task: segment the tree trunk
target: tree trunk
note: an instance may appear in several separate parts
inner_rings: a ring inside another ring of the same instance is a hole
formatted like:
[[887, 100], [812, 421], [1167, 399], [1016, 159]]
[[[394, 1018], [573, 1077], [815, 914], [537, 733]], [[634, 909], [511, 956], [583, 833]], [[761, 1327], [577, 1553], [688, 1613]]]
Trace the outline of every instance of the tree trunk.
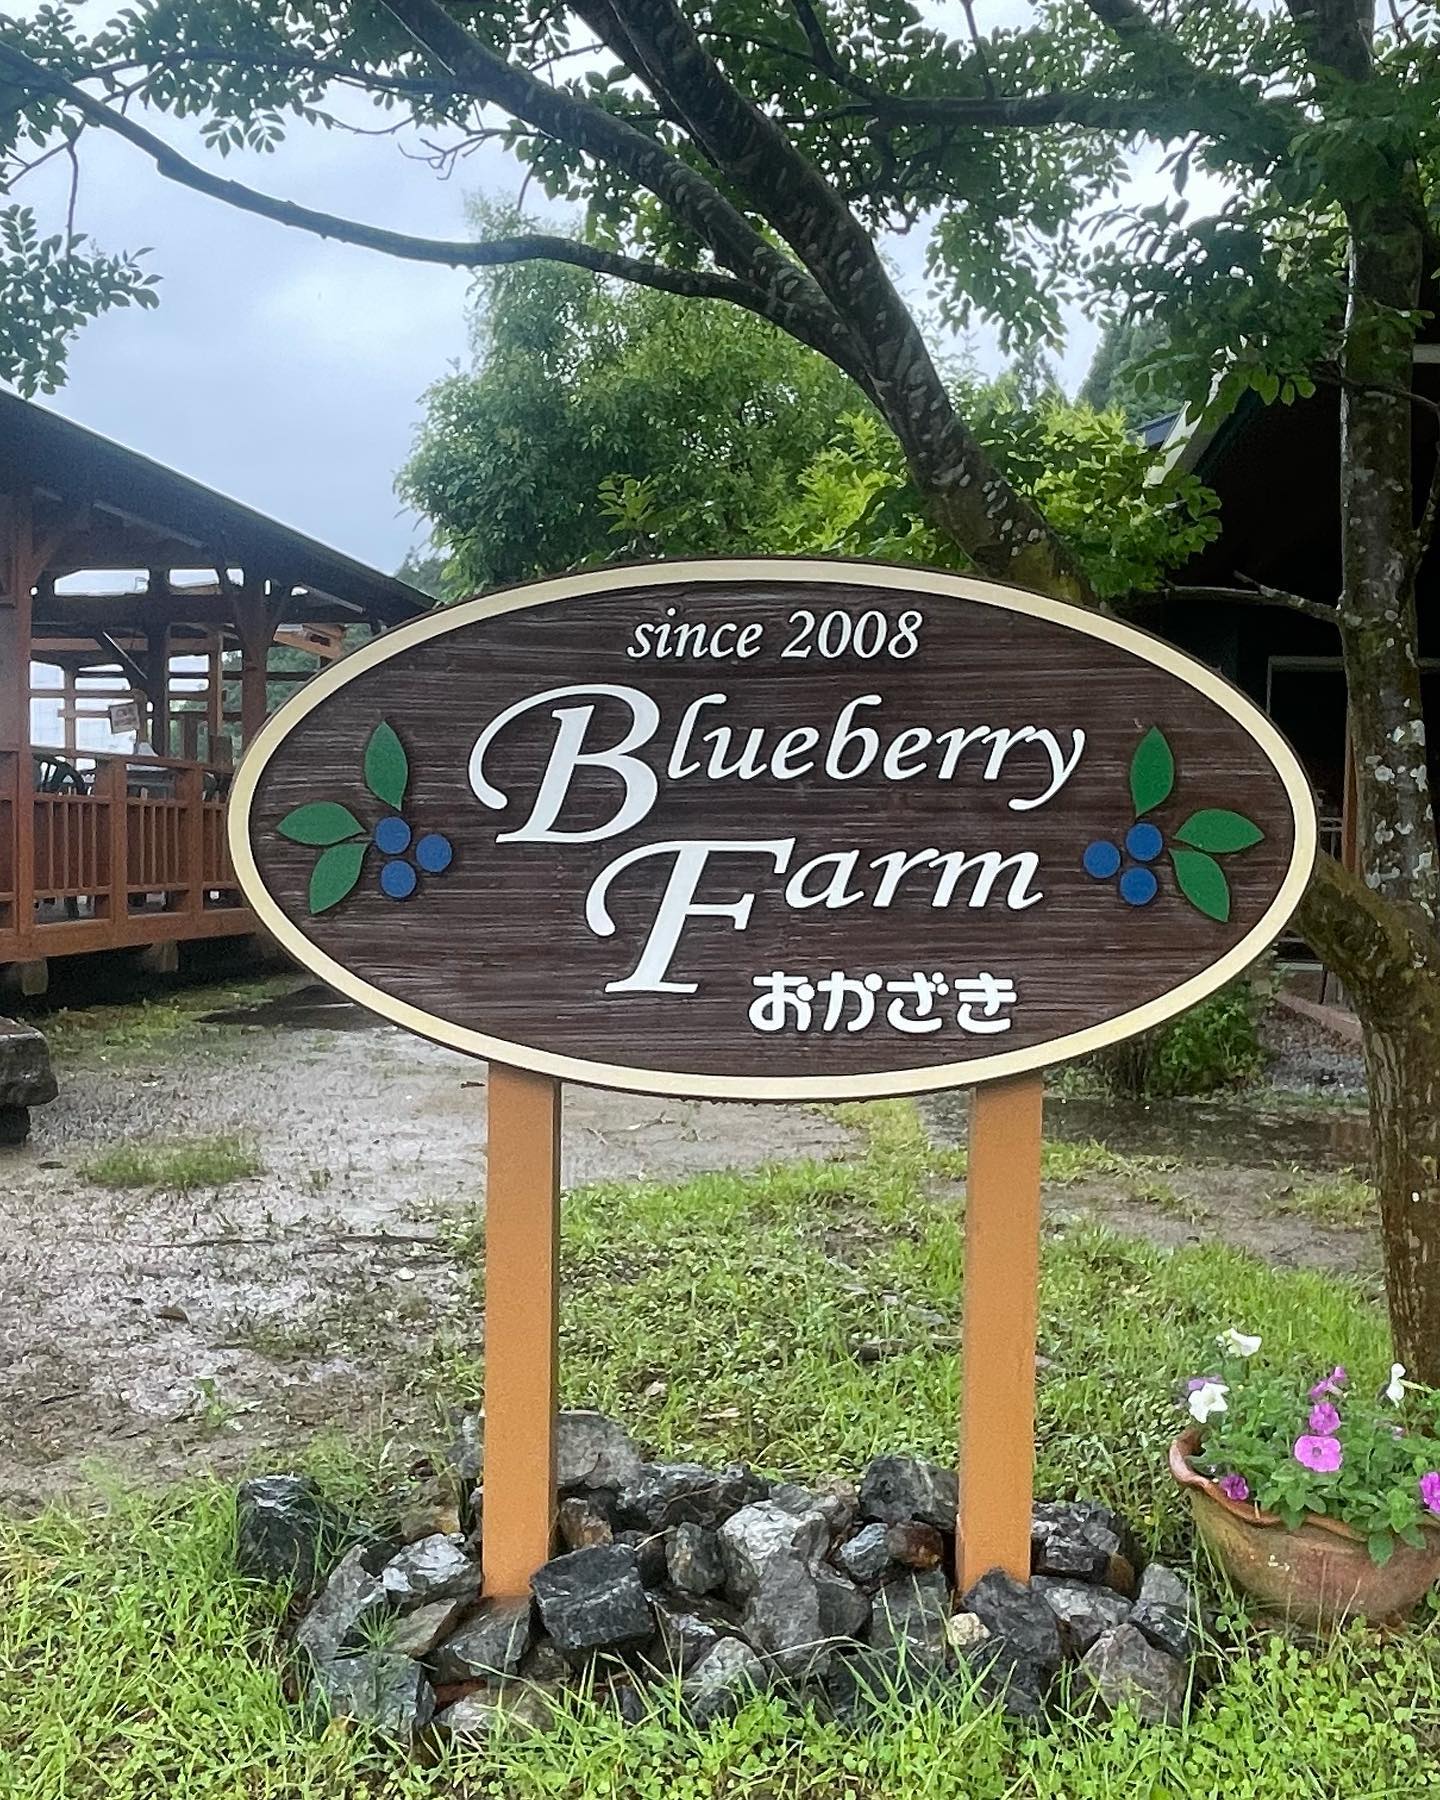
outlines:
[[1440, 1386], [1440, 1022], [1436, 1009], [1416, 1006], [1398, 1017], [1365, 1019], [1365, 1054], [1373, 1144], [1374, 1174], [1379, 1194], [1389, 1312], [1396, 1356], [1414, 1379]]

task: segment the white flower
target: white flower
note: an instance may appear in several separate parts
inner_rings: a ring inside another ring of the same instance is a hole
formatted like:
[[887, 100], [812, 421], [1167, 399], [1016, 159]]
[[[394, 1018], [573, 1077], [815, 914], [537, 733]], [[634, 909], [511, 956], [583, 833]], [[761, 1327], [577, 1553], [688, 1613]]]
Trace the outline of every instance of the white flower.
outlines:
[[1228, 1354], [1242, 1358], [1248, 1358], [1256, 1353], [1261, 1346], [1262, 1340], [1259, 1335], [1247, 1335], [1234, 1328], [1229, 1328], [1218, 1335], [1217, 1342], [1221, 1349]]
[[1229, 1392], [1227, 1383], [1206, 1381], [1189, 1395], [1189, 1411], [1196, 1422], [1204, 1424], [1212, 1414], [1228, 1411], [1225, 1395]]
[[1403, 1401], [1405, 1385], [1403, 1378], [1406, 1373], [1404, 1365], [1397, 1362], [1391, 1365], [1390, 1379], [1384, 1390], [1384, 1395], [1392, 1404], [1399, 1405]]

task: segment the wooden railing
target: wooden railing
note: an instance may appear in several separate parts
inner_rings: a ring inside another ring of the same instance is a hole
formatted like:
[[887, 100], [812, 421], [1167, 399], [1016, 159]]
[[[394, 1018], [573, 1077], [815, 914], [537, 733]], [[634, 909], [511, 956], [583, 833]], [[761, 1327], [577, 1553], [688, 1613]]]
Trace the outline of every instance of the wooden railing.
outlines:
[[[254, 918], [240, 901], [225, 836], [225, 796], [231, 770], [173, 758], [88, 752], [58, 760], [59, 752], [0, 751], [0, 963], [52, 955], [254, 930]], [[58, 791], [40, 791], [41, 772]]]

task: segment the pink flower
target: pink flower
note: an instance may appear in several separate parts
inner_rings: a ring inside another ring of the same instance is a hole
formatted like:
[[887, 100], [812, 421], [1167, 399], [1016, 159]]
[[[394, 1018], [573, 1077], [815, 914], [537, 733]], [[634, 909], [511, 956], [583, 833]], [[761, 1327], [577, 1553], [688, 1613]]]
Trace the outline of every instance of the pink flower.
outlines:
[[[1243, 1476], [1232, 1472], [1218, 1478], [1216, 1486], [1227, 1498], [1233, 1501], [1242, 1502], [1250, 1498], [1250, 1488]], [[1440, 1482], [1439, 1476], [1436, 1482]]]
[[1419, 1482], [1420, 1499], [1427, 1510], [1436, 1516], [1440, 1516], [1440, 1471], [1431, 1471], [1421, 1476]]
[[1348, 1379], [1347, 1372], [1343, 1366], [1337, 1365], [1328, 1377], [1324, 1378], [1309, 1390], [1309, 1399], [1318, 1400], [1330, 1395], [1338, 1394]]
[[1311, 1432], [1326, 1435], [1333, 1434], [1340, 1426], [1340, 1415], [1334, 1405], [1326, 1399], [1316, 1403], [1310, 1411], [1308, 1423]]
[[1327, 1435], [1302, 1435], [1295, 1442], [1293, 1450], [1294, 1458], [1313, 1473], [1333, 1473], [1341, 1467], [1343, 1460], [1342, 1446], [1335, 1437]]

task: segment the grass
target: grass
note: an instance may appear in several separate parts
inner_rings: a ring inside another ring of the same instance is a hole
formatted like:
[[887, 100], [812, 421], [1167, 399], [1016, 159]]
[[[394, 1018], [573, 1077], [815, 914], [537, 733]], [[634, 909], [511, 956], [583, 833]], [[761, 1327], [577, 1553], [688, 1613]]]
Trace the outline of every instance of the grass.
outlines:
[[232, 1053], [247, 1041], [234, 1027], [204, 1025], [203, 1014], [261, 1002], [292, 990], [298, 983], [289, 973], [227, 984], [206, 983], [127, 1003], [109, 1003], [83, 1008], [32, 1007], [26, 1017], [42, 1031], [57, 1062], [75, 1065], [123, 1065], [182, 1052], [187, 1056]]
[[[1387, 1800], [1440, 1790], [1440, 1630], [1363, 1631], [1312, 1649], [1252, 1630], [1229, 1603], [1222, 1675], [1177, 1730], [1143, 1730], [1130, 1719], [1070, 1718], [1054, 1730], [1020, 1729], [957, 1693], [952, 1704], [884, 1710], [863, 1734], [757, 1699], [739, 1718], [698, 1732], [676, 1716], [667, 1694], [635, 1725], [574, 1697], [542, 1737], [502, 1736], [477, 1749], [412, 1760], [350, 1728], [309, 1724], [288, 1696], [278, 1630], [284, 1601], [238, 1582], [230, 1565], [231, 1497], [216, 1484], [156, 1497], [119, 1496], [0, 1525], [0, 1800], [413, 1800], [1168, 1800], [1219, 1793], [1232, 1800]], [[664, 1183], [594, 1185], [567, 1196], [564, 1215], [563, 1400], [614, 1411], [662, 1454], [749, 1458], [771, 1473], [854, 1473], [880, 1448], [953, 1455], [963, 1210], [952, 1154], [933, 1152], [908, 1105], [845, 1111], [866, 1133], [855, 1158]], [[1390, 1356], [1382, 1315], [1359, 1286], [1316, 1273], [1278, 1270], [1218, 1245], [1167, 1253], [1088, 1227], [1049, 1234], [1043, 1251], [1039, 1441], [1041, 1491], [1097, 1495], [1123, 1508], [1152, 1547], [1186, 1557], [1189, 1529], [1162, 1467], [1182, 1378], [1207, 1362], [1216, 1329], [1238, 1323], [1308, 1367], [1344, 1362], [1360, 1382], [1381, 1380]], [[427, 1375], [446, 1400], [478, 1397], [482, 1371], [460, 1345], [437, 1351]], [[380, 1484], [376, 1471], [324, 1445], [312, 1459], [327, 1481], [355, 1494]], [[477, 1217], [455, 1239], [479, 1286], [484, 1225]], [[893, 1346], [879, 1361], [855, 1355], [861, 1341]]]
[[171, 1142], [133, 1141], [118, 1144], [91, 1157], [78, 1167], [81, 1177], [103, 1187], [119, 1189], [165, 1189], [182, 1193], [215, 1188], [262, 1173], [263, 1163], [251, 1143], [233, 1133]]
[[1378, 1198], [1372, 1183], [1352, 1169], [1310, 1179], [1297, 1170], [1294, 1178], [1270, 1197], [1271, 1209], [1277, 1213], [1298, 1215], [1322, 1224], [1353, 1227], [1375, 1224], [1378, 1218]]

